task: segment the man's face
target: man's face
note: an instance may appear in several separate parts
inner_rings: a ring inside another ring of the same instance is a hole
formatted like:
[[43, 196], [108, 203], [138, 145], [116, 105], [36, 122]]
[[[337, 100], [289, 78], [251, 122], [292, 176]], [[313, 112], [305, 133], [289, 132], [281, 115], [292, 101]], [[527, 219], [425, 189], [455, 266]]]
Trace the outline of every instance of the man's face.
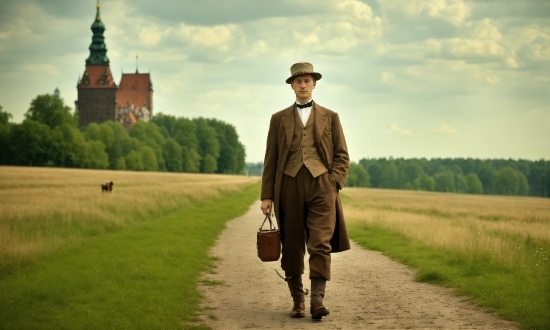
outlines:
[[312, 96], [312, 92], [316, 85], [316, 82], [312, 76], [308, 74], [300, 75], [295, 77], [291, 84], [291, 86], [294, 91], [296, 95], [296, 100], [301, 103], [305, 103], [310, 100]]

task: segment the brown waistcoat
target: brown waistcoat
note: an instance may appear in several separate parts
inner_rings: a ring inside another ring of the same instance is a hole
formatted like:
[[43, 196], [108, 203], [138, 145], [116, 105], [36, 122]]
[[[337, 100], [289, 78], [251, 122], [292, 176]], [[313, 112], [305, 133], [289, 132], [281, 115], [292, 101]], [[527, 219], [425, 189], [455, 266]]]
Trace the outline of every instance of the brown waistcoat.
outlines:
[[300, 117], [299, 116], [298, 111], [295, 111], [295, 126], [290, 150], [293, 150], [287, 159], [283, 173], [294, 178], [304, 164], [314, 178], [328, 171], [327, 168], [322, 161], [314, 139], [313, 123], [314, 121], [314, 112], [312, 111], [304, 128], [304, 126]]

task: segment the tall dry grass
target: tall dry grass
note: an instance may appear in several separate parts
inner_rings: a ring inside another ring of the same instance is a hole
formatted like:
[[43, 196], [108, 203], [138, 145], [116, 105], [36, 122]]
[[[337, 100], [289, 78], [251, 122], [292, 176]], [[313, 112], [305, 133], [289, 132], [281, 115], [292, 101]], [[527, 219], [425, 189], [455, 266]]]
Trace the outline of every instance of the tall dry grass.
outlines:
[[[58, 248], [63, 245], [124, 227], [140, 221], [145, 221], [221, 195], [239, 191], [258, 181], [258, 178], [242, 176], [137, 172], [19, 167], [0, 167], [0, 270], [15, 269], [38, 256]], [[113, 180], [114, 184], [113, 193], [102, 193], [100, 184]]]
[[429, 246], [455, 253], [466, 259], [477, 259], [495, 262], [508, 267], [523, 268], [527, 271], [538, 273], [548, 272], [550, 255], [550, 199], [519, 197], [466, 195], [393, 190], [347, 188], [342, 192], [347, 220], [351, 225], [360, 223], [392, 231], [413, 240], [419, 241]]

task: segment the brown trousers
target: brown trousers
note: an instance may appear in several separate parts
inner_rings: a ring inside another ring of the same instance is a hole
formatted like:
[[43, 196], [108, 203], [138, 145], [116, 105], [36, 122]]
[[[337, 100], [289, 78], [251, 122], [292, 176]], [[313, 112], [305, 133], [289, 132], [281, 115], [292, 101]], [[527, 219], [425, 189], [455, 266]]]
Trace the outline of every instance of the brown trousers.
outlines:
[[283, 174], [282, 188], [279, 211], [283, 226], [281, 266], [287, 276], [300, 275], [304, 272], [305, 247], [310, 255], [309, 260], [310, 278], [319, 278], [330, 280], [331, 249], [330, 240], [334, 232], [336, 220], [336, 209], [335, 211], [337, 189], [336, 184], [327, 171], [314, 179], [310, 173], [304, 165], [294, 178]]

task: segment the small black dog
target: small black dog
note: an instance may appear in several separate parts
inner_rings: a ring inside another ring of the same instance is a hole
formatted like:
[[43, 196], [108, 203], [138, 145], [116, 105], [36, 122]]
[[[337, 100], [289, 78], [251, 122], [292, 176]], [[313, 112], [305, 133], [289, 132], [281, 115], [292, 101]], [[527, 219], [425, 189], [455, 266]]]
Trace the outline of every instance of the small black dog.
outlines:
[[112, 181], [104, 184], [101, 184], [102, 193], [103, 192], [111, 192], [112, 190], [112, 188], [114, 184]]

